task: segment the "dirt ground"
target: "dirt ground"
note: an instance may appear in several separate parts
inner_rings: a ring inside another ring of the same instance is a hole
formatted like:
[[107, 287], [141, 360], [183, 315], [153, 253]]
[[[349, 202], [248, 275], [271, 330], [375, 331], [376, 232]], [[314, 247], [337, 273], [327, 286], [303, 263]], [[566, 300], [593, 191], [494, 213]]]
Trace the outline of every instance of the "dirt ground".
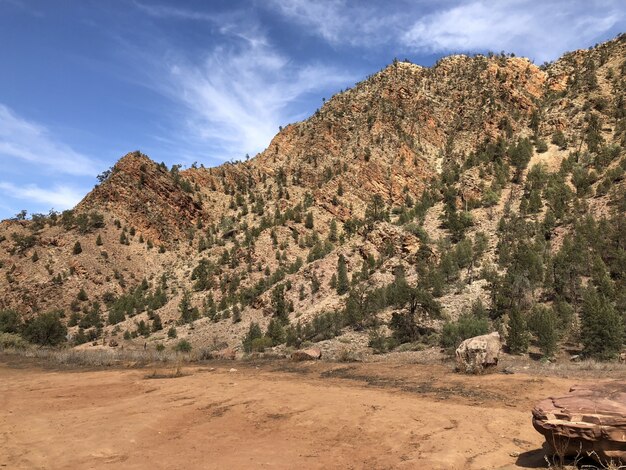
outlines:
[[0, 356], [0, 467], [15, 469], [77, 469], [115, 468], [134, 469], [310, 469], [447, 469], [534, 468], [544, 466], [541, 436], [532, 428], [530, 409], [541, 398], [566, 391], [574, 383], [597, 379], [570, 379], [517, 373], [468, 376], [453, 373], [447, 365], [390, 364], [376, 363], [207, 362], [183, 367], [183, 377], [169, 377], [175, 370], [174, 366], [141, 369], [67, 370], [46, 368], [37, 363]]

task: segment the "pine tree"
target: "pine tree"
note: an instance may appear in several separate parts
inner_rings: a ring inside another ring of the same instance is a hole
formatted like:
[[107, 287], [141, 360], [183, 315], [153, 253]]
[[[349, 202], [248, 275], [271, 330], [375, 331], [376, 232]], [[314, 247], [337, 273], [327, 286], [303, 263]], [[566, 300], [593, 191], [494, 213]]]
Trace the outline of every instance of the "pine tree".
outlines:
[[96, 239], [96, 245], [98, 246], [102, 246], [103, 244], [103, 242], [100, 234], [99, 233]]
[[509, 320], [509, 328], [507, 338], [507, 343], [511, 353], [516, 354], [525, 353], [528, 349], [529, 341], [527, 324], [520, 310], [516, 308], [510, 309]]
[[279, 320], [272, 318], [268, 325], [266, 336], [270, 338], [272, 342], [272, 346], [276, 346], [285, 342], [285, 331], [283, 326]]
[[81, 245], [79, 241], [76, 241], [74, 246], [73, 249], [73, 254], [76, 255], [82, 253], [82, 249]]
[[328, 240], [334, 243], [338, 240], [337, 227], [337, 223], [335, 219], [333, 219], [330, 224], [329, 234], [328, 236]]
[[199, 312], [197, 308], [193, 307], [192, 308], [190, 295], [188, 291], [184, 291], [183, 296], [179, 304], [180, 320], [181, 324], [190, 323], [199, 318]]
[[255, 322], [251, 322], [247, 333], [244, 337], [242, 343], [243, 343], [244, 351], [248, 353], [252, 351], [252, 345], [253, 341], [257, 339], [262, 338], [263, 335], [259, 324]]
[[338, 258], [337, 271], [336, 290], [339, 295], [345, 294], [349, 289], [349, 281], [347, 271], [347, 267], [345, 258], [342, 253]]
[[552, 357], [556, 351], [558, 338], [557, 331], [557, 319], [554, 311], [550, 308], [544, 306], [538, 305], [533, 310], [530, 324], [531, 328], [537, 339], [539, 348], [540, 348], [544, 356], [548, 358]]
[[591, 287], [584, 292], [581, 318], [581, 335], [583, 346], [583, 354], [589, 357], [601, 360], [607, 360], [616, 357], [620, 352], [624, 339], [624, 330], [622, 318], [614, 308], [610, 301], [603, 295], [597, 292], [595, 288]]
[[278, 318], [282, 324], [287, 324], [289, 323], [287, 303], [285, 299], [284, 292], [284, 285], [280, 284], [281, 285], [276, 286], [272, 292], [272, 296], [271, 301], [274, 313], [274, 317]]
[[305, 223], [305, 228], [309, 229], [313, 229], [314, 225], [313, 213], [310, 211], [306, 214]]

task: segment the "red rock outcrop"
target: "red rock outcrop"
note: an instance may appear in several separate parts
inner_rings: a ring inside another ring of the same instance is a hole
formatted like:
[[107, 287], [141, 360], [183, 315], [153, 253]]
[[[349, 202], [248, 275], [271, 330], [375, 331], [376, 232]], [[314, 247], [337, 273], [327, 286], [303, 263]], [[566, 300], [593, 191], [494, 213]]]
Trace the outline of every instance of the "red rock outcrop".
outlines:
[[567, 456], [588, 455], [604, 465], [611, 462], [626, 463], [626, 382], [619, 381], [599, 384], [592, 387], [573, 386], [568, 394], [559, 397], [552, 397], [539, 402], [533, 410], [533, 427], [545, 437], [547, 443], [555, 453]]

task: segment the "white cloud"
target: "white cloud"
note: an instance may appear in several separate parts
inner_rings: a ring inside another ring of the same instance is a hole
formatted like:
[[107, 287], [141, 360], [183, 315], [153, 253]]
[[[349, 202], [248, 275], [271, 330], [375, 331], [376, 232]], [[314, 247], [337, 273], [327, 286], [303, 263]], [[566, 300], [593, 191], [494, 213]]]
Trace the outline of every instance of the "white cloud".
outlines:
[[244, 40], [239, 34], [235, 44], [222, 44], [207, 54], [204, 59], [191, 63], [178, 56], [169, 61], [166, 78], [160, 75], [153, 86], [182, 105], [186, 111], [185, 120], [187, 138], [195, 139], [199, 145], [215, 157], [228, 158], [240, 158], [246, 153], [254, 154], [264, 149], [278, 130], [279, 126], [304, 117], [301, 110], [295, 111], [298, 101], [310, 93], [321, 93], [330, 87], [337, 88], [354, 81], [352, 76], [330, 67], [316, 64], [299, 66], [273, 48], [261, 33], [248, 31]]
[[288, 19], [307, 28], [303, 32], [309, 31], [320, 36], [333, 45], [375, 45], [392, 40], [394, 36], [392, 27], [400, 24], [406, 19], [406, 15], [399, 13], [391, 13], [392, 9], [388, 8], [383, 11], [373, 6], [368, 6], [361, 2], [348, 2], [344, 0], [321, 0], [317, 1], [303, 0], [268, 0], [267, 5]]
[[555, 59], [568, 50], [584, 47], [597, 38], [625, 20], [623, 2], [615, 0], [605, 0], [582, 2], [559, 0], [548, 1], [520, 0], [508, 0], [494, 1], [478, 0], [460, 4], [428, 15], [416, 21], [400, 39], [408, 46], [417, 50], [425, 50], [433, 52], [501, 50], [527, 56], [538, 62]]
[[163, 5], [146, 4], [138, 2], [134, 2], [135, 6], [149, 15], [158, 18], [172, 18], [185, 20], [208, 21], [212, 22], [217, 19], [215, 15], [210, 14], [199, 11], [191, 10], [182, 8]]
[[53, 207], [58, 210], [63, 210], [74, 207], [84, 196], [85, 191], [70, 187], [66, 185], [56, 185], [51, 188], [43, 188], [34, 184], [18, 185], [8, 182], [0, 182], [0, 192], [3, 193], [4, 198], [10, 198], [28, 201], [29, 205], [39, 204], [49, 208]]
[[626, 24], [626, 11], [623, 0], [590, 0], [586, 1], [568, 0], [471, 0], [467, 1], [449, 0], [395, 1], [372, 3], [337, 0], [269, 0], [267, 5], [287, 19], [304, 27], [334, 46], [390, 47], [398, 53], [421, 52], [444, 53], [464, 51], [471, 52], [488, 50], [514, 52], [519, 55], [525, 55], [538, 61], [555, 59], [566, 51], [587, 46], [616, 28]]
[[26, 120], [18, 116], [6, 106], [0, 104], [0, 162], [7, 166], [17, 163], [21, 165], [30, 164], [34, 166], [30, 171], [41, 171], [42, 167], [53, 173], [72, 175], [86, 175], [95, 176], [98, 172], [98, 165], [94, 160], [75, 151], [67, 145], [54, 139], [46, 128], [38, 124]]

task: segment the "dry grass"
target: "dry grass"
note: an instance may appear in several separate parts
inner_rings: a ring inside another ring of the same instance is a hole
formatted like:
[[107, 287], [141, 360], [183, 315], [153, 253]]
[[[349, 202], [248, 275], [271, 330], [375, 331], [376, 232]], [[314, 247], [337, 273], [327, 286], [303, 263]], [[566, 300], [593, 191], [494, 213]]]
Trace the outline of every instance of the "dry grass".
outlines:
[[136, 350], [124, 349], [95, 349], [91, 350], [79, 349], [56, 349], [32, 348], [20, 349], [8, 348], [0, 350], [4, 354], [11, 356], [19, 356], [41, 360], [53, 365], [72, 367], [94, 367], [92, 368], [119, 366], [141, 367], [157, 363], [194, 362], [210, 358], [203, 349], [184, 354], [176, 353], [172, 351]]

